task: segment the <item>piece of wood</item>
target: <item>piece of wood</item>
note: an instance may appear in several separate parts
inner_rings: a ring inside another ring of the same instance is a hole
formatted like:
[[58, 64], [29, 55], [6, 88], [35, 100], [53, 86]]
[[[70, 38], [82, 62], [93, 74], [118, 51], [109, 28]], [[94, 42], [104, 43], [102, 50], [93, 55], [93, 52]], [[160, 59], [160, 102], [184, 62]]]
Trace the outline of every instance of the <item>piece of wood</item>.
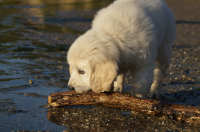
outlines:
[[77, 105], [98, 105], [98, 104], [115, 108], [126, 109], [131, 110], [135, 112], [138, 112], [146, 114], [155, 115], [164, 115], [178, 121], [182, 121], [186, 122], [190, 124], [200, 124], [200, 109], [197, 108], [192, 106], [188, 106], [173, 104], [166, 103], [156, 100], [142, 99], [136, 98], [126, 94], [116, 93], [98, 93], [90, 92], [82, 94], [79, 94], [74, 91], [71, 91], [67, 92], [60, 92], [51, 94], [48, 98], [48, 100], [49, 106], [54, 107], [68, 106]]

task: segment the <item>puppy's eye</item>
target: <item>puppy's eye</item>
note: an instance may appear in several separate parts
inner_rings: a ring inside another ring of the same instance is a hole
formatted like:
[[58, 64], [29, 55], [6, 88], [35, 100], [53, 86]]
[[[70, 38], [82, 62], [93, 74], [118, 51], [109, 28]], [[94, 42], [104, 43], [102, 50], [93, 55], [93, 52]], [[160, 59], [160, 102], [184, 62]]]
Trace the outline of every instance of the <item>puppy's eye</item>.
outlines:
[[79, 69], [78, 72], [80, 74], [85, 74], [85, 71]]

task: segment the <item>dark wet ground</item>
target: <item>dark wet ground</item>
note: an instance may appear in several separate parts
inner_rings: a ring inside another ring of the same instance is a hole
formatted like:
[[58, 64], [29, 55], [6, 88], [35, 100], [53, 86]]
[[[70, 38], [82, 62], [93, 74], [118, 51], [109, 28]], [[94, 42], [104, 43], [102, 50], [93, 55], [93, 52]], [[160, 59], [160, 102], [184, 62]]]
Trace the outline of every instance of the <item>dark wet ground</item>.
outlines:
[[[24, 0], [0, 0], [0, 85], [0, 132], [21, 131], [62, 131], [79, 132], [83, 131], [112, 132], [155, 132], [177, 132], [181, 131], [186, 132], [196, 132], [200, 131], [198, 126], [190, 126], [183, 123], [177, 122], [172, 119], [162, 119], [165, 117], [147, 117], [143, 115], [137, 115], [132, 112], [100, 107], [83, 107], [52, 109], [48, 110], [45, 106], [47, 103], [47, 97], [50, 93], [54, 92], [67, 90], [66, 86], [69, 76], [65, 59], [66, 52], [69, 46], [74, 40], [78, 36], [90, 27], [90, 23], [96, 11], [100, 8], [108, 4], [110, 0]], [[173, 102], [191, 105], [200, 105], [200, 11], [200, 1], [194, 0], [166, 0], [174, 12], [177, 20], [177, 39], [176, 43], [173, 47], [173, 54], [172, 63], [169, 70], [168, 75], [162, 85], [161, 91], [163, 99]]]

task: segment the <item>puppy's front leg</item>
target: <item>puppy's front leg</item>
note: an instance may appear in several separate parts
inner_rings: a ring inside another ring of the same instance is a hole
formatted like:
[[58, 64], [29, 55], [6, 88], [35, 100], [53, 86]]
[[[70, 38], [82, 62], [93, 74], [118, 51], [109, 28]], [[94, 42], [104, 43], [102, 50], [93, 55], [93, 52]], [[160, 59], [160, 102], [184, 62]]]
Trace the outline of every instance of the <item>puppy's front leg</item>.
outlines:
[[120, 73], [122, 74], [120, 74], [117, 76], [115, 81], [114, 82], [114, 87], [113, 91], [116, 92], [122, 92], [123, 88], [124, 80], [124, 74]]

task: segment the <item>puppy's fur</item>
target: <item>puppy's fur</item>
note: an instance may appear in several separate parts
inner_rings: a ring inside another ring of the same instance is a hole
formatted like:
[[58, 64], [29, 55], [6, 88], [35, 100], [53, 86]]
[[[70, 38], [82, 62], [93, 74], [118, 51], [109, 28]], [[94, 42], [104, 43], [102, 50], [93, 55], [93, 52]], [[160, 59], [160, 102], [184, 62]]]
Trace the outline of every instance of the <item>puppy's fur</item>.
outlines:
[[170, 62], [171, 52], [171, 47], [175, 40], [175, 21], [172, 13], [166, 4], [164, 0], [117, 0], [107, 7], [99, 11], [95, 17], [92, 24], [92, 28], [82, 35], [73, 43], [68, 52], [67, 58], [70, 68], [70, 74], [71, 76], [68, 85], [75, 88], [76, 92], [85, 92], [92, 89], [95, 92], [116, 91], [121, 92], [123, 89], [124, 77], [127, 72], [130, 72], [133, 78], [133, 94], [141, 97], [155, 93], [163, 74], [164, 74], [168, 67]]

